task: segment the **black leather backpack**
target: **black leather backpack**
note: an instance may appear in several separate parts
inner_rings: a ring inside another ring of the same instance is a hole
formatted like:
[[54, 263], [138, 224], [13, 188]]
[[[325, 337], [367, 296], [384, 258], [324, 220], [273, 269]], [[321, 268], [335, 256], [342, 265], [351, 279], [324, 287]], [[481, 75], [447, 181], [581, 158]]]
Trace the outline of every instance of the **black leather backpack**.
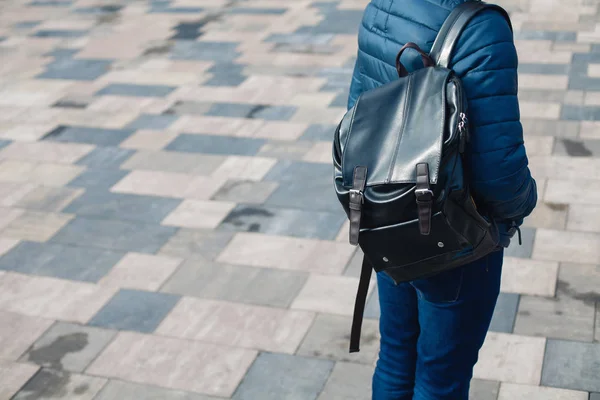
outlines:
[[[429, 277], [484, 257], [499, 246], [498, 230], [493, 221], [479, 214], [470, 193], [462, 156], [469, 143], [469, 128], [467, 102], [460, 80], [449, 67], [453, 50], [463, 29], [477, 13], [490, 8], [502, 13], [510, 24], [510, 17], [501, 7], [480, 2], [465, 2], [453, 10], [443, 25], [429, 55], [413, 43], [408, 43], [399, 51], [396, 62], [399, 79], [362, 94], [340, 122], [335, 134], [333, 149], [336, 193], [350, 221], [350, 243], [361, 247], [365, 254], [356, 301], [351, 335], [350, 352], [359, 352], [360, 330], [372, 269], [385, 272], [397, 283]], [[420, 52], [425, 67], [410, 74], [399, 59], [407, 48]]]

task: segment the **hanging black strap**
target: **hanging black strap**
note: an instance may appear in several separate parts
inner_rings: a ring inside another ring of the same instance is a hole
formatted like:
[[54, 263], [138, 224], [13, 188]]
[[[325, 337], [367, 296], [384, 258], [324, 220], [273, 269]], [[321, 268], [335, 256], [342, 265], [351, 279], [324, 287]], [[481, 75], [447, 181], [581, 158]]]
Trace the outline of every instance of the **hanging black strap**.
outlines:
[[349, 193], [350, 223], [349, 240], [351, 245], [358, 245], [360, 229], [360, 224], [362, 216], [362, 209], [364, 201], [364, 190], [366, 185], [367, 173], [367, 168], [363, 166], [358, 166], [354, 168], [353, 187]]
[[512, 25], [508, 14], [501, 6], [489, 4], [479, 1], [468, 1], [456, 6], [444, 23], [438, 34], [430, 52], [430, 56], [438, 65], [449, 69], [452, 53], [457, 43], [461, 33], [475, 15], [484, 10], [491, 9], [501, 13], [504, 16], [512, 31]]
[[421, 163], [416, 165], [416, 181], [415, 194], [418, 212], [419, 225], [420, 235], [429, 235], [431, 230], [431, 218], [433, 202], [433, 193], [430, 187], [430, 180], [429, 167], [427, 163]]
[[350, 342], [350, 353], [359, 352], [360, 350], [360, 339], [365, 307], [367, 299], [370, 282], [372, 271], [372, 266], [366, 257], [363, 257], [361, 272], [357, 294], [355, 302], [354, 312], [351, 331]]

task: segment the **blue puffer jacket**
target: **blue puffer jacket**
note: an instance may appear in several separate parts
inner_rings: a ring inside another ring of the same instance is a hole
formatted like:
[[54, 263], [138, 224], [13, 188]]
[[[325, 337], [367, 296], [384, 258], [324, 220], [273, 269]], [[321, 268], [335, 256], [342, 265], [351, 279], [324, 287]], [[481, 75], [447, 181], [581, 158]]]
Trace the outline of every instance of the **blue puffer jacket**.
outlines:
[[[517, 55], [511, 30], [502, 15], [494, 11], [484, 11], [474, 18], [463, 32], [452, 58], [451, 67], [462, 80], [469, 102], [469, 116], [471, 123], [471, 140], [466, 158], [472, 193], [478, 206], [499, 222], [502, 244], [506, 247], [515, 230], [510, 224], [520, 225], [525, 217], [531, 213], [537, 202], [536, 184], [530, 173], [525, 149], [517, 95]], [[358, 37], [359, 49], [350, 90], [348, 108], [352, 107], [361, 93], [396, 79], [395, 58], [400, 48], [407, 42], [414, 42], [426, 51], [430, 51], [438, 31], [453, 8], [466, 0], [372, 0], [364, 14]], [[416, 51], [408, 50], [403, 54], [402, 61], [409, 71], [423, 67], [422, 62]]]

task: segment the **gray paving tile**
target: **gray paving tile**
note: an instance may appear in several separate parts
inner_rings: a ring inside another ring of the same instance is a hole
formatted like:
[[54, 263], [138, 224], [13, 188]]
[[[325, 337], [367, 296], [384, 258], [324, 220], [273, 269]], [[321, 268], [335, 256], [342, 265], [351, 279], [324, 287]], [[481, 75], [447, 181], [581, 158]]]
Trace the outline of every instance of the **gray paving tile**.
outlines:
[[530, 30], [520, 30], [515, 33], [515, 39], [522, 40], [540, 40], [563, 41], [569, 41], [574, 42], [577, 38], [577, 32], [573, 31], [552, 31]]
[[300, 27], [295, 33], [307, 33], [320, 34], [327, 33], [356, 35], [363, 15], [363, 10], [336, 10], [329, 10], [325, 12], [325, 18], [320, 23], [315, 26], [313, 25]]
[[219, 264], [207, 260], [197, 259], [186, 261], [162, 287], [161, 291], [181, 295], [276, 307], [285, 308], [289, 307], [304, 285], [308, 276], [305, 272], [279, 270]]
[[54, 212], [60, 212], [77, 197], [81, 195], [83, 190], [78, 188], [60, 187], [42, 187], [44, 186], [35, 188], [15, 203], [18, 208], [22, 208], [41, 211]]
[[600, 266], [594, 265], [587, 265], [563, 263], [560, 265], [556, 291], [561, 295], [577, 300], [582, 301], [588, 305], [592, 306], [596, 303], [600, 302], [600, 291], [597, 289], [600, 288]]
[[[336, 36], [332, 34], [308, 34], [286, 33], [275, 33], [268, 36], [264, 41], [268, 43], [275, 43], [298, 44], [312, 44], [316, 45], [323, 44], [329, 44], [333, 39]], [[352, 67], [355, 65], [352, 63]]]
[[590, 397], [589, 400], [600, 400], [600, 393], [590, 393]]
[[15, 400], [50, 400], [57, 399], [88, 400], [93, 400], [94, 396], [100, 391], [106, 382], [106, 379], [71, 373], [72, 372], [49, 369], [42, 369], [35, 375], [34, 375], [12, 399]]
[[238, 203], [255, 204], [263, 203], [273, 191], [277, 188], [278, 184], [274, 182], [261, 182], [241, 180], [235, 180], [229, 179], [212, 197], [213, 200], [226, 201], [230, 201]]
[[203, 83], [204, 86], [238, 86], [248, 78], [243, 74], [245, 66], [238, 64], [226, 62], [224, 63], [217, 63], [206, 71], [212, 74], [211, 78]]
[[67, 142], [91, 144], [101, 146], [117, 146], [134, 132], [133, 130], [119, 129], [109, 129], [73, 126], [59, 126], [44, 136], [41, 140], [48, 140], [60, 142]]
[[98, 147], [77, 162], [76, 164], [89, 167], [104, 168], [104, 169], [111, 168], [117, 168], [134, 154], [135, 150], [124, 149], [117, 147]]
[[337, 362], [322, 392], [317, 400], [362, 400], [371, 398], [371, 386], [374, 367], [370, 366], [343, 362]]
[[49, 38], [76, 38], [84, 36], [90, 32], [86, 30], [66, 29], [46, 29], [35, 32], [34, 37]]
[[317, 212], [252, 205], [240, 204], [225, 218], [219, 227], [219, 230], [249, 232], [257, 232], [275, 235], [331, 240], [335, 238], [346, 218], [343, 213], [335, 212]]
[[596, 157], [600, 155], [600, 140], [582, 140], [562, 139], [555, 142], [553, 154], [558, 155], [567, 155], [573, 157]]
[[490, 331], [508, 333], [512, 333], [514, 328], [515, 320], [519, 303], [519, 295], [512, 293], [501, 293], [498, 299], [490, 327]]
[[151, 223], [159, 223], [181, 203], [182, 199], [176, 199], [151, 196], [108, 192], [103, 190], [88, 190], [84, 194], [73, 201], [70, 205], [65, 208], [64, 212], [88, 217], [104, 219], [112, 219], [124, 221], [135, 221]]
[[600, 343], [585, 343], [550, 339], [547, 343], [542, 374], [541, 385], [546, 386], [585, 391], [600, 392]]
[[[569, 83], [569, 89], [574, 90], [600, 91], [600, 78], [591, 78], [583, 76], [571, 76]], [[582, 115], [580, 113], [574, 112], [570, 112], [570, 116]]]
[[522, 237], [522, 245], [519, 245], [518, 238], [518, 233], [512, 238], [510, 246], [504, 251], [505, 256], [510, 257], [527, 258], [531, 258], [535, 237], [536, 229], [533, 228], [521, 227]]
[[580, 121], [553, 121], [547, 120], [523, 119], [522, 121], [523, 128], [525, 135], [536, 135], [551, 136], [569, 138], [574, 138], [579, 135], [580, 127]]
[[286, 8], [271, 8], [249, 7], [235, 7], [226, 11], [230, 14], [235, 14], [258, 15], [279, 15], [283, 14], [289, 10]]
[[[564, 102], [572, 103], [572, 101], [567, 101], [570, 93], [577, 92], [579, 91], [555, 90], [531, 89], [519, 89], [519, 100], [523, 101], [534, 102], [553, 102], [566, 103]], [[583, 103], [583, 95], [581, 95], [581, 103]]]
[[128, 400], [132, 400], [136, 399], [143, 400], [219, 400], [218, 398], [205, 396], [198, 394], [176, 390], [167, 389], [153, 386], [115, 380], [110, 380], [97, 396], [93, 400], [113, 400], [117, 399]]
[[161, 254], [182, 258], [196, 258], [214, 260], [227, 245], [235, 233], [232, 232], [205, 230], [179, 229], [168, 241], [161, 249]]
[[329, 141], [333, 140], [334, 134], [336, 129], [335, 125], [312, 124], [306, 129], [303, 134], [298, 140], [319, 141]]
[[146, 130], [162, 130], [167, 128], [179, 117], [171, 115], [159, 115], [143, 114], [126, 126], [126, 129], [139, 130], [145, 129]]
[[181, 60], [195, 60], [221, 62], [231, 62], [237, 58], [240, 54], [237, 50], [238, 43], [226, 42], [200, 42], [188, 40], [180, 40], [175, 42], [170, 55], [170, 59]]
[[[332, 188], [331, 180], [323, 181], [304, 181], [300, 180], [293, 182], [283, 182], [273, 193], [265, 203], [268, 206], [302, 209], [315, 212], [320, 211], [335, 213], [339, 213], [339, 215], [345, 215], [339, 202]], [[305, 182], [311, 182], [309, 185]]]
[[73, 2], [74, 1], [68, 0], [34, 0], [28, 4], [29, 6], [46, 7], [69, 7]]
[[179, 300], [180, 297], [172, 294], [148, 292], [128, 289], [122, 289], [90, 320], [89, 325], [112, 329], [138, 331], [144, 333], [152, 333], [158, 326]]
[[561, 113], [561, 119], [564, 120], [580, 121], [584, 120], [595, 121], [600, 121], [600, 107], [588, 106], [579, 106], [566, 104], [562, 106]]
[[348, 98], [349, 94], [346, 92], [340, 92], [329, 105], [329, 107], [346, 107], [348, 103]]
[[77, 49], [63, 48], [58, 47], [51, 51], [43, 55], [47, 57], [52, 57], [56, 59], [71, 59], [81, 50]]
[[2, 148], [7, 146], [12, 142], [8, 140], [4, 140], [0, 139], [0, 149], [2, 149]]
[[128, 174], [128, 171], [115, 169], [91, 168], [85, 171], [76, 178], [71, 181], [67, 185], [71, 187], [100, 190], [107, 190], [118, 182]]
[[141, 97], [163, 97], [173, 92], [176, 88], [175, 86], [159, 85], [146, 85], [136, 84], [114, 83], [115, 84], [110, 84], [96, 92], [96, 95], [130, 96]]
[[291, 160], [302, 160], [309, 152], [314, 147], [314, 143], [307, 141], [298, 141], [294, 142], [286, 141], [269, 141], [261, 148], [257, 155], [259, 156]]
[[165, 114], [181, 114], [202, 115], [206, 114], [210, 109], [212, 107], [211, 103], [200, 102], [188, 101], [176, 101], [169, 109], [165, 111]]
[[199, 153], [223, 155], [255, 155], [266, 141], [262, 139], [247, 138], [224, 136], [185, 134], [179, 134], [170, 144], [166, 146], [166, 150], [173, 151]]
[[361, 348], [359, 353], [349, 354], [349, 328], [351, 325], [351, 317], [331, 315], [329, 314], [318, 314], [311, 328], [296, 354], [312, 357], [323, 358], [338, 361], [343, 361], [373, 365], [377, 357], [379, 346], [379, 330], [377, 321], [367, 319], [363, 321], [361, 340]]
[[288, 160], [281, 160], [275, 165], [263, 179], [264, 181], [268, 181], [287, 182], [285, 183], [296, 181], [308, 181], [313, 182], [316, 178], [323, 182], [327, 181], [330, 185], [332, 184], [333, 174], [332, 168], [330, 165], [324, 164], [304, 162]]
[[252, 111], [248, 114], [247, 118], [260, 119], [275, 121], [288, 121], [297, 112], [297, 107], [293, 106], [259, 106], [252, 109]]
[[176, 231], [176, 228], [151, 224], [144, 224], [127, 221], [101, 220], [78, 217], [69, 223], [52, 238], [50, 242], [82, 246], [95, 247], [114, 250], [130, 251], [144, 253], [156, 253]]
[[68, 246], [59, 244], [31, 242], [21, 242], [0, 258], [0, 270], [13, 271], [21, 273], [30, 274], [82, 281], [97, 282], [110, 271], [115, 264], [123, 257], [125, 253], [92, 248]]
[[528, 63], [524, 63], [519, 65], [518, 70], [519, 73], [534, 74], [557, 75], [567, 75], [569, 71], [569, 64], [558, 64]]
[[315, 399], [324, 386], [334, 366], [333, 362], [283, 354], [261, 353], [251, 367], [232, 398], [234, 400], [279, 400], [283, 399], [300, 400]]
[[86, 368], [106, 346], [117, 333], [114, 331], [62, 322], [57, 322], [42, 336], [41, 336], [21, 358], [21, 361], [37, 364], [43, 367], [74, 372], [83, 372]]
[[30, 29], [35, 27], [41, 23], [43, 21], [39, 20], [36, 20], [38, 21], [26, 21], [18, 22], [13, 25], [13, 28], [18, 29]]
[[378, 288], [376, 285], [366, 304], [364, 314], [364, 318], [373, 319], [380, 319], [380, 308], [379, 301]]
[[361, 248], [358, 246], [355, 253], [348, 263], [344, 272], [344, 276], [347, 276], [359, 278], [361, 273], [363, 257], [364, 255]]
[[474, 400], [497, 400], [499, 392], [500, 386], [500, 382], [475, 379], [471, 381], [470, 393], [469, 394], [469, 399]]
[[518, 314], [516, 319], [514, 333], [532, 336], [541, 336], [558, 339], [575, 340], [587, 342], [592, 342], [594, 335], [595, 304], [587, 304], [581, 300], [573, 299], [559, 293], [556, 298], [550, 298], [523, 296], [520, 301]]
[[39, 79], [61, 79], [72, 80], [93, 81], [108, 72], [113, 60], [72, 59], [70, 58], [58, 58], [46, 65], [46, 70], [35, 77]]

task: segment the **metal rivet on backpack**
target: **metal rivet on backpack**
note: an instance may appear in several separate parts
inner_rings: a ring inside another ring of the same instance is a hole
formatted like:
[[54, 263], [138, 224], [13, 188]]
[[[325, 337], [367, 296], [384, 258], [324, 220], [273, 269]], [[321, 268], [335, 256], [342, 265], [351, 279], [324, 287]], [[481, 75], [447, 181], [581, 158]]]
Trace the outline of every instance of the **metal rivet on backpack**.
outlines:
[[445, 246], [443, 242], [438, 242], [438, 247], [443, 248]]
[[383, 261], [386, 262], [390, 261], [389, 260], [387, 257], [383, 257]]

